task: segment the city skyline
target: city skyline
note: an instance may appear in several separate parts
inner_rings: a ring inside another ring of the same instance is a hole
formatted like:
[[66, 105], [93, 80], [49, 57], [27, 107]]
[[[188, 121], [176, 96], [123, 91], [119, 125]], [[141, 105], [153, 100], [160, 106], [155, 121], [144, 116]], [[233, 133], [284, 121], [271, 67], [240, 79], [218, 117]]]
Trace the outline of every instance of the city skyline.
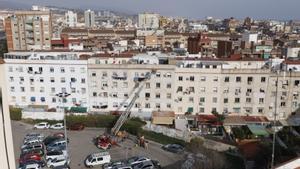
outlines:
[[[274, 2], [270, 0], [260, 1], [256, 0], [247, 2], [246, 0], [227, 0], [226, 2], [222, 0], [200, 0], [202, 1], [194, 0], [185, 1], [175, 0], [166, 0], [162, 1], [156, 0], [149, 1], [143, 0], [104, 0], [98, 1], [94, 0], [84, 1], [73, 0], [72, 2], [69, 0], [60, 1], [56, 0], [51, 1], [47, 0], [30, 0], [25, 2], [22, 0], [15, 0], [9, 3], [19, 3], [23, 5], [43, 5], [62, 6], [70, 8], [75, 8], [86, 9], [90, 8], [94, 10], [112, 10], [121, 12], [125, 12], [129, 14], [135, 14], [143, 12], [156, 12], [162, 15], [185, 17], [192, 19], [201, 19], [210, 16], [218, 18], [225, 18], [229, 17], [244, 18], [248, 16], [257, 19], [277, 19], [281, 20], [294, 19], [299, 19], [297, 9], [300, 4], [300, 2], [295, 0], [281, 1]], [[171, 8], [169, 4], [173, 4]]]

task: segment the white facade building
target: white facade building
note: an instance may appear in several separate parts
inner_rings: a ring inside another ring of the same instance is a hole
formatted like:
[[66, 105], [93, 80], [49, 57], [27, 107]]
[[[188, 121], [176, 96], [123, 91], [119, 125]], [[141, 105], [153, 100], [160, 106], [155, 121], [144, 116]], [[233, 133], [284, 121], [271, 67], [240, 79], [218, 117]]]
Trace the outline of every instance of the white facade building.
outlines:
[[85, 11], [84, 14], [85, 23], [85, 27], [90, 28], [95, 26], [95, 15], [94, 11], [93, 11], [89, 9], [90, 10]]
[[151, 13], [143, 13], [138, 15], [138, 27], [142, 29], [155, 29], [159, 28], [159, 14]]
[[77, 25], [77, 13], [75, 13], [72, 11], [67, 11], [65, 14], [65, 22], [68, 27], [76, 27]]
[[247, 43], [252, 43], [250, 42], [257, 43], [258, 41], [258, 33], [254, 33], [246, 32], [242, 35], [242, 41], [245, 41]]
[[[264, 61], [257, 60], [245, 61], [187, 58], [177, 58], [157, 53], [156, 55], [146, 54], [129, 57], [116, 56], [110, 57], [102, 54], [90, 53], [63, 52], [59, 53], [51, 52], [29, 53], [9, 53], [5, 55], [5, 67], [8, 97], [9, 105], [25, 106], [30, 105], [46, 105], [57, 108], [60, 104], [54, 94], [65, 90], [72, 95], [67, 98], [66, 106], [70, 107], [77, 105], [88, 107], [91, 112], [105, 113], [115, 111], [124, 111], [131, 101], [139, 86], [137, 81], [146, 77], [147, 73], [151, 73], [151, 78], [145, 82], [131, 111], [134, 115], [145, 116], [154, 111], [173, 111], [177, 114], [193, 113], [208, 114], [215, 112], [228, 114], [253, 115], [266, 116], [272, 120], [276, 106], [279, 119], [284, 119], [300, 107], [300, 71], [285, 71], [278, 74], [273, 72], [271, 67], [267, 67]], [[87, 60], [78, 60], [80, 54], [91, 55]], [[278, 79], [278, 93], [275, 85]], [[275, 99], [277, 99], [277, 105], [275, 105]]]
[[62, 102], [64, 102], [64, 106], [68, 107], [77, 106], [88, 107], [87, 68], [87, 60], [79, 60], [79, 53], [71, 52], [59, 53], [61, 52], [43, 52], [39, 53], [25, 52], [15, 52], [11, 53], [5, 54], [5, 62], [6, 82], [8, 87], [8, 91], [9, 105], [13, 105], [23, 107], [30, 105], [45, 105], [49, 108], [56, 108], [62, 105], [61, 100], [55, 95], [61, 92], [66, 92], [72, 94]]
[[300, 58], [300, 47], [290, 47], [288, 48], [287, 49], [287, 53], [286, 57], [289, 58]]

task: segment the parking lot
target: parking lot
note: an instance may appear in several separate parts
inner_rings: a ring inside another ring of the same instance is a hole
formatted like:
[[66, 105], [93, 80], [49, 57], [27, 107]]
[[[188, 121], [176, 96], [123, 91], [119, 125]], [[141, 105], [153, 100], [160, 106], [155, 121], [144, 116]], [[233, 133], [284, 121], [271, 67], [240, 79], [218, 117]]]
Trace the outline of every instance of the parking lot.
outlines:
[[[134, 141], [127, 139], [118, 146], [114, 146], [109, 150], [112, 160], [112, 161], [124, 159], [134, 156], [145, 156], [155, 160], [159, 161], [162, 167], [171, 165], [177, 162], [183, 158], [184, 154], [176, 154], [165, 151], [161, 149], [161, 145], [157, 143], [149, 142], [148, 149], [145, 149], [141, 147], [136, 147]], [[104, 133], [104, 129], [91, 129], [87, 128], [82, 131], [68, 131], [68, 136], [70, 140], [69, 144], [68, 144], [70, 152], [71, 162], [70, 167], [73, 169], [80, 169], [85, 167], [83, 162], [87, 155], [96, 152], [100, 151], [92, 142], [93, 138], [100, 135]], [[42, 133], [46, 136], [58, 132], [63, 132], [58, 130], [49, 130], [51, 129], [43, 130], [33, 130], [32, 125], [26, 124], [20, 122], [12, 121], [12, 126], [14, 143], [15, 155], [17, 161], [20, 155], [20, 147], [22, 144], [23, 139], [26, 134], [33, 132]]]

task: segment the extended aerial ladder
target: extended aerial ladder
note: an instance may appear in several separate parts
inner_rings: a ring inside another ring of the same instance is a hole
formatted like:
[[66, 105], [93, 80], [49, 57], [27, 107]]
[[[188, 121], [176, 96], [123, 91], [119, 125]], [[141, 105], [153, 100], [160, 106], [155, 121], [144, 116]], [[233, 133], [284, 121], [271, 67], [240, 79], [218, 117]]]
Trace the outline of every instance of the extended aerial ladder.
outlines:
[[127, 106], [125, 110], [120, 116], [114, 126], [111, 130], [111, 132], [113, 135], [117, 135], [119, 131], [122, 126], [126, 121], [129, 117], [131, 112], [131, 110], [135, 102], [139, 96], [140, 93], [148, 80], [150, 80], [151, 76], [151, 75], [155, 73], [155, 70], [152, 70], [152, 72], [148, 72], [144, 77], [140, 78], [138, 78], [134, 79], [136, 84], [135, 83], [136, 92], [135, 92], [133, 97], [129, 104]]

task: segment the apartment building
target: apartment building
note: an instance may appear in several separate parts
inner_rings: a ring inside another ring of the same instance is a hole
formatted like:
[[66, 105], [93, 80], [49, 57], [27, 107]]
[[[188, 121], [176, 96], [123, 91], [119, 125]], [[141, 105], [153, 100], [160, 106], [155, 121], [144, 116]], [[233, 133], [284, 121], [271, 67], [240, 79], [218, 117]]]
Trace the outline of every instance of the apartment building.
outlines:
[[[62, 52], [54, 54], [56, 52], [14, 53], [5, 54], [5, 69], [8, 86], [9, 100], [9, 105], [25, 106], [35, 104], [47, 105], [51, 107], [60, 106], [54, 94], [65, 90], [72, 95], [67, 98], [66, 105], [70, 107], [76, 105], [88, 107], [91, 112], [101, 112], [124, 111], [133, 99], [135, 93], [142, 87], [131, 111], [134, 114], [143, 116], [154, 111], [172, 111], [178, 114], [190, 113], [195, 114], [208, 114], [215, 112], [227, 114], [254, 115], [262, 115], [272, 119], [276, 109], [278, 119], [283, 119], [299, 108], [300, 104], [299, 98], [300, 90], [300, 72], [294, 71], [282, 71], [278, 73], [266, 67], [266, 61], [257, 59], [247, 60], [192, 58], [178, 58], [171, 56], [159, 54], [137, 55], [133, 56], [127, 55], [108, 57], [104, 54], [76, 52]], [[150, 80], [142, 81], [150, 75]], [[78, 60], [83, 58], [83, 53], [85, 60]], [[74, 57], [70, 59], [69, 55]]]
[[67, 11], [65, 14], [65, 24], [69, 27], [76, 27], [77, 25], [77, 13], [72, 11]]
[[138, 27], [142, 29], [158, 29], [159, 27], [159, 14], [151, 13], [142, 13], [138, 15]]
[[9, 105], [13, 105], [23, 107], [30, 105], [43, 105], [49, 108], [55, 108], [62, 105], [62, 100], [55, 95], [64, 91], [72, 95], [63, 100], [64, 105], [68, 107], [77, 106], [88, 107], [88, 95], [87, 64], [87, 60], [81, 59], [79, 58], [81, 53], [69, 52], [12, 52], [5, 54], [5, 65], [4, 69], [6, 73], [6, 79], [9, 102], [8, 100]]
[[86, 10], [84, 13], [85, 27], [90, 28], [95, 26], [95, 15], [94, 11], [93, 11], [89, 9], [90, 10]]
[[40, 49], [47, 50], [51, 49], [52, 28], [52, 24], [51, 13], [48, 11], [16, 11], [13, 15], [5, 19], [5, 28], [7, 39], [7, 45], [9, 51], [20, 50], [36, 50]]

